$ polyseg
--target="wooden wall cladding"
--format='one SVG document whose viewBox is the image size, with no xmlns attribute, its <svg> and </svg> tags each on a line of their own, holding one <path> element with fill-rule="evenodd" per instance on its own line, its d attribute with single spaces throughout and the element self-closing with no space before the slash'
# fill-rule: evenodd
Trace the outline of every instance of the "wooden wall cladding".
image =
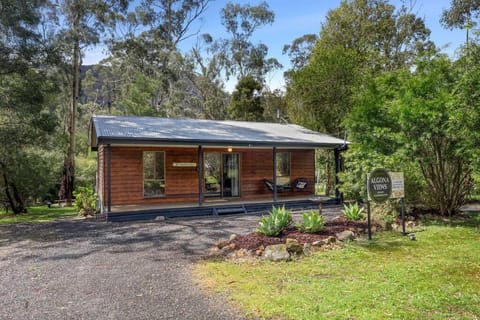
<svg viewBox="0 0 480 320">
<path fill-rule="evenodd" d="M 111 146 L 111 163 L 112 205 L 168 203 L 193 202 L 198 201 L 198 175 L 196 167 L 175 167 L 174 163 L 198 163 L 198 148 L 162 147 L 119 147 Z M 272 196 L 272 192 L 268 190 L 261 179 L 272 179 L 273 153 L 272 149 L 234 149 L 233 153 L 240 153 L 240 185 L 241 199 L 254 199 Z M 143 194 L 143 151 L 165 151 L 166 179 L 165 197 L 145 198 Z M 281 149 L 277 152 L 289 151 L 291 155 L 291 181 L 301 177 L 308 179 L 308 186 L 306 190 L 278 194 L 279 198 L 286 195 L 307 195 L 313 193 L 314 187 L 314 150 Z M 106 166 L 103 146 L 99 146 L 98 186 L 99 193 L 105 203 L 106 197 Z M 202 152 L 227 152 L 226 148 L 204 148 Z"/>
</svg>

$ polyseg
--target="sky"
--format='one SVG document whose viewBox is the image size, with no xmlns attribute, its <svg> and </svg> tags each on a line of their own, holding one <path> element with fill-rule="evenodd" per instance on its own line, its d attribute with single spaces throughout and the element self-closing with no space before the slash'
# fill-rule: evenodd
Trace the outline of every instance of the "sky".
<svg viewBox="0 0 480 320">
<path fill-rule="evenodd" d="M 269 47 L 269 57 L 274 57 L 283 65 L 283 69 L 279 69 L 268 75 L 266 81 L 267 85 L 272 89 L 283 88 L 284 84 L 283 73 L 290 68 L 290 63 L 287 55 L 282 54 L 283 45 L 291 43 L 296 38 L 308 33 L 319 33 L 328 11 L 337 8 L 342 0 L 266 0 L 269 6 L 275 13 L 275 20 L 273 24 L 264 26 L 257 31 L 252 39 L 254 43 L 262 42 Z M 407 3 L 413 2 L 413 12 L 418 16 L 424 19 L 427 27 L 431 30 L 431 40 L 444 52 L 455 58 L 455 52 L 465 40 L 465 31 L 444 29 L 439 22 L 442 11 L 450 6 L 450 0 L 407 0 Z M 227 2 L 226 0 L 214 0 L 209 6 L 203 17 L 194 27 L 193 32 L 198 30 L 200 34 L 207 33 L 211 34 L 214 38 L 227 37 L 220 21 L 220 12 Z M 86 52 L 83 63 L 86 65 L 98 63 L 104 56 L 102 47 L 97 47 Z M 195 39 L 182 43 L 180 49 L 185 52 L 194 45 Z M 259 4 L 261 0 L 236 0 L 235 3 L 255 5 Z M 389 0 L 397 8 L 401 6 L 403 0 Z M 235 83 L 231 81 L 225 84 L 228 91 L 232 91 Z"/>
</svg>

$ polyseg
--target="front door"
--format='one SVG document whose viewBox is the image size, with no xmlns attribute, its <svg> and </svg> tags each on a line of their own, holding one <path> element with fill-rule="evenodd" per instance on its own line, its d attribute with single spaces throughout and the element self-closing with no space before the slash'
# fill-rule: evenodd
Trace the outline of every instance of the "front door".
<svg viewBox="0 0 480 320">
<path fill-rule="evenodd" d="M 205 197 L 214 198 L 221 198 L 238 197 L 240 196 L 239 165 L 239 153 L 234 153 L 205 152 L 204 157 L 204 183 Z"/>
</svg>

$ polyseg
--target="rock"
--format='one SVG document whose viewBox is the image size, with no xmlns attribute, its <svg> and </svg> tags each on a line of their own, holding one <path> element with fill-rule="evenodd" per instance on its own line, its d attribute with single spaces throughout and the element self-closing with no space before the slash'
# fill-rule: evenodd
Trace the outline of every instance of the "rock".
<svg viewBox="0 0 480 320">
<path fill-rule="evenodd" d="M 342 232 L 336 234 L 336 236 L 339 241 L 346 241 L 353 240 L 355 238 L 355 234 L 351 231 L 350 230 L 346 230 Z"/>
<path fill-rule="evenodd" d="M 229 245 L 229 241 L 225 239 L 219 239 L 221 240 L 217 241 L 216 246 L 218 249 L 221 249 Z"/>
<path fill-rule="evenodd" d="M 263 253 L 263 258 L 272 261 L 276 262 L 281 261 L 287 261 L 290 259 L 290 255 L 285 244 L 278 244 L 274 245 L 270 245 L 266 247 Z"/>
<path fill-rule="evenodd" d="M 406 227 L 409 228 L 414 228 L 416 225 L 414 221 L 407 221 L 406 223 Z"/>
<path fill-rule="evenodd" d="M 329 236 L 329 237 L 323 240 L 326 244 L 335 243 L 336 243 L 337 238 L 333 236 Z"/>
<path fill-rule="evenodd" d="M 288 238 L 286 240 L 286 247 L 287 251 L 291 254 L 302 254 L 303 252 L 303 248 L 298 242 L 296 239 L 292 239 Z"/>
<path fill-rule="evenodd" d="M 308 243 L 305 243 L 303 247 L 303 254 L 307 256 L 311 255 L 312 253 L 312 245 Z"/>
<path fill-rule="evenodd" d="M 236 257 L 239 258 L 244 257 L 248 255 L 248 253 L 246 249 L 240 249 L 236 251 Z"/>
<path fill-rule="evenodd" d="M 335 243 L 337 239 L 335 237 L 331 236 L 328 237 L 328 238 L 321 240 L 316 241 L 312 243 L 312 246 L 316 247 L 320 247 Z"/>
<path fill-rule="evenodd" d="M 317 240 L 319 241 L 314 241 L 312 244 L 312 246 L 316 247 L 320 247 L 324 245 L 325 244 L 323 240 Z"/>
<path fill-rule="evenodd" d="M 231 242 L 235 240 L 236 238 L 237 240 L 237 235 L 235 234 L 231 234 L 229 238 L 229 242 Z"/>
<path fill-rule="evenodd" d="M 260 256 L 262 256 L 265 249 L 265 248 L 263 245 L 261 246 L 255 251 L 255 255 Z"/>
</svg>

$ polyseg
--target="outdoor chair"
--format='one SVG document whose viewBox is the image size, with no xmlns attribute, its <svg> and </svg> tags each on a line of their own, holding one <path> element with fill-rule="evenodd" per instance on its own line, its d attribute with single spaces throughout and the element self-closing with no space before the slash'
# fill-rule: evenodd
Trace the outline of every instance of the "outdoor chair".
<svg viewBox="0 0 480 320">
<path fill-rule="evenodd" d="M 291 190 L 291 186 L 289 185 L 278 185 L 277 183 L 277 192 L 286 192 Z M 262 181 L 271 192 L 275 191 L 274 190 L 273 182 L 267 179 L 263 179 Z"/>
<path fill-rule="evenodd" d="M 307 186 L 308 186 L 308 182 L 306 178 L 298 178 L 294 180 L 293 186 L 296 191 L 302 191 L 306 190 Z"/>
</svg>

